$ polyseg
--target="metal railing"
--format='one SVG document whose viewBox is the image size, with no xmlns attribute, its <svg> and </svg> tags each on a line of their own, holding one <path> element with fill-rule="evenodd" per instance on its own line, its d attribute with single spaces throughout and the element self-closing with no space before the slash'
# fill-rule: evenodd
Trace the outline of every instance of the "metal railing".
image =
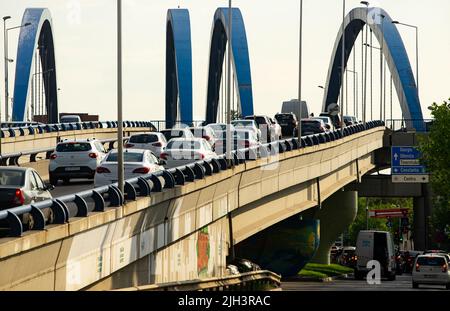
<svg viewBox="0 0 450 311">
<path fill-rule="evenodd" d="M 199 127 L 203 125 L 204 123 L 203 119 L 202 121 L 194 120 L 196 121 L 177 121 L 175 122 L 173 127 L 171 128 L 184 127 Z M 167 129 L 166 122 L 165 120 L 154 120 L 150 121 L 155 127 L 157 131 L 159 131 Z"/>
<path fill-rule="evenodd" d="M 201 279 L 177 282 L 139 286 L 114 290 L 115 291 L 257 291 L 280 287 L 281 283 L 281 276 L 273 272 L 265 270 L 257 271 L 216 278 Z"/>
<path fill-rule="evenodd" d="M 19 160 L 21 157 L 25 157 L 29 156 L 31 160 L 27 163 L 33 163 L 37 162 L 37 157 L 39 154 L 46 153 L 45 158 L 40 160 L 48 160 L 55 149 L 55 147 L 45 148 L 13 153 L 4 154 L 0 155 L 0 166 L 19 166 Z M 108 150 L 113 149 L 114 142 L 117 142 L 117 138 L 108 139 L 97 140 L 103 144 L 108 144 L 109 142 Z M 124 143 L 128 142 L 129 137 L 124 137 Z"/>
<path fill-rule="evenodd" d="M 33 227 L 27 229 L 38 230 L 44 230 L 47 224 L 63 224 L 68 222 L 70 217 L 87 217 L 90 212 L 102 212 L 108 207 L 119 207 L 128 201 L 135 201 L 140 197 L 148 197 L 152 193 L 174 188 L 196 180 L 200 180 L 231 168 L 225 156 L 221 155 L 216 158 L 198 161 L 181 167 L 169 169 L 153 174 L 131 179 L 125 182 L 124 194 L 118 188 L 117 183 L 110 185 L 29 205 L 22 206 L 0 211 L 0 221 L 6 220 L 10 236 L 19 237 L 24 233 L 24 227 L 19 216 L 29 213 L 33 218 Z M 339 130 L 302 137 L 300 141 L 296 138 L 286 139 L 265 144 L 257 148 L 249 148 L 232 151 L 231 166 L 237 166 L 246 162 L 278 154 L 331 142 L 342 138 L 385 125 L 383 121 L 368 121 L 366 125 L 360 124 L 354 125 L 344 128 L 343 133 Z M 43 209 L 51 209 L 53 216 L 49 222 L 45 220 Z M 76 206 L 76 215 L 70 215 L 68 205 Z"/>
<path fill-rule="evenodd" d="M 59 132 L 70 131 L 104 128 L 118 128 L 118 121 L 106 121 L 104 122 L 93 122 L 71 123 L 45 124 L 29 125 L 14 127 L 2 128 L 0 131 L 2 138 L 32 135 L 39 134 Z M 152 132 L 158 130 L 151 122 L 145 121 L 123 121 L 123 128 L 139 128 L 141 127 L 150 128 Z"/>
<path fill-rule="evenodd" d="M 410 131 L 423 132 L 429 132 L 430 128 L 432 124 L 433 120 L 429 119 L 423 119 L 419 120 L 413 119 L 389 119 L 387 120 L 386 121 L 386 127 L 387 127 L 393 131 L 399 131 L 406 132 Z"/>
</svg>

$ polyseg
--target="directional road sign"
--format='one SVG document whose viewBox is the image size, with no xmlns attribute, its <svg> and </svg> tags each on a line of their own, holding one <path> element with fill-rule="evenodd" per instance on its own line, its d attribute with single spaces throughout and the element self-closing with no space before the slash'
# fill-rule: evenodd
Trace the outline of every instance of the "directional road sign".
<svg viewBox="0 0 450 311">
<path fill-rule="evenodd" d="M 392 147 L 391 160 L 391 167 L 392 183 L 429 183 L 429 176 L 425 167 L 426 166 L 421 165 L 420 162 L 421 154 L 417 147 L 401 146 Z"/>
</svg>

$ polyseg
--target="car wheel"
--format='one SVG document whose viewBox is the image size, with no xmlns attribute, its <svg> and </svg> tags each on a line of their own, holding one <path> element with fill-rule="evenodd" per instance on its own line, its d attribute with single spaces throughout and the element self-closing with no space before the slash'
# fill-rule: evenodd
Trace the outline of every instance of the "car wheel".
<svg viewBox="0 0 450 311">
<path fill-rule="evenodd" d="M 50 184 L 53 184 L 51 185 L 56 186 L 58 182 L 58 178 L 55 177 L 50 175 Z"/>
<path fill-rule="evenodd" d="M 396 279 L 396 274 L 397 273 L 393 272 L 388 276 L 388 280 L 391 281 L 397 280 Z"/>
<path fill-rule="evenodd" d="M 419 284 L 415 282 L 412 283 L 412 288 L 414 289 L 418 289 L 419 288 Z"/>
<path fill-rule="evenodd" d="M 70 178 L 64 178 L 63 181 L 64 185 L 68 185 L 70 182 Z"/>
<path fill-rule="evenodd" d="M 354 275 L 356 280 L 363 280 L 364 276 L 364 273 L 361 272 L 357 270 L 355 270 Z"/>
<path fill-rule="evenodd" d="M 446 284 L 446 289 L 449 290 L 450 290 L 450 283 Z"/>
</svg>

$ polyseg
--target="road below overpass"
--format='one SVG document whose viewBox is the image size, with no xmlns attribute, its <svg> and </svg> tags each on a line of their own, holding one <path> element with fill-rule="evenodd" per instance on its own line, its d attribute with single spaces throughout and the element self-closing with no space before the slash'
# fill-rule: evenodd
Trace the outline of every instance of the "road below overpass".
<svg viewBox="0 0 450 311">
<path fill-rule="evenodd" d="M 83 179 L 78 179 L 76 180 L 72 180 L 69 184 L 65 185 L 60 181 L 53 191 L 51 193 L 54 198 L 59 197 L 67 195 L 73 194 L 84 191 L 94 189 L 94 185 L 93 180 Z"/>
<path fill-rule="evenodd" d="M 405 274 L 397 277 L 395 281 L 382 280 L 380 285 L 370 285 L 365 281 L 351 279 L 336 280 L 329 282 L 304 282 L 292 281 L 282 282 L 282 290 L 285 291 L 425 291 L 438 291 L 445 290 L 445 286 L 420 285 L 418 289 L 412 289 L 412 284 L 411 275 Z"/>
</svg>

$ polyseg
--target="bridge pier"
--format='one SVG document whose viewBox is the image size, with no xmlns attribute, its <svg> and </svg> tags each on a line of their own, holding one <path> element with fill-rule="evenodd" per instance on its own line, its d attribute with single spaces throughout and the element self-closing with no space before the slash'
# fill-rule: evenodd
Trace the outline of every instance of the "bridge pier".
<svg viewBox="0 0 450 311">
<path fill-rule="evenodd" d="M 331 247 L 338 237 L 341 234 L 346 230 L 356 217 L 358 209 L 358 193 L 355 191 L 339 191 L 323 202 L 322 209 L 317 213 L 316 218 L 320 220 L 320 245 L 314 257 L 313 257 L 312 262 L 322 264 L 330 264 L 330 255 Z"/>
<path fill-rule="evenodd" d="M 431 188 L 429 184 L 422 184 L 422 196 L 414 198 L 413 202 L 414 216 L 414 233 L 413 237 L 414 245 L 414 249 L 419 250 L 425 250 L 431 246 L 431 242 L 432 238 L 431 233 L 429 229 L 429 219 L 432 213 L 431 206 L 432 208 L 432 201 Z"/>
</svg>

